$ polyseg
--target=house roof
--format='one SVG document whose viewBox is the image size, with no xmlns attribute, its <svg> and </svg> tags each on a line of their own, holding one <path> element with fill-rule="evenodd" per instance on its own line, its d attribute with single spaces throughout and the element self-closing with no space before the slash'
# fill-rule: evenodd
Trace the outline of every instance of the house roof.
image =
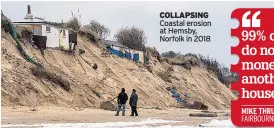
<svg viewBox="0 0 274 128">
<path fill-rule="evenodd" d="M 127 48 L 129 48 L 120 43 L 116 41 L 106 40 L 102 40 L 102 43 L 105 45 L 113 46 L 111 45 L 119 47 Z"/>
<path fill-rule="evenodd" d="M 13 22 L 11 23 L 18 24 L 45 24 L 42 22 Z"/>
<path fill-rule="evenodd" d="M 45 21 L 43 22 L 12 22 L 15 24 L 28 25 L 37 24 L 35 25 L 44 24 L 49 25 L 55 27 L 64 29 L 68 29 L 70 31 L 74 33 L 76 33 L 76 31 L 70 28 L 63 27 L 63 25 L 64 23 L 49 22 Z"/>
<path fill-rule="evenodd" d="M 63 27 L 64 23 L 60 23 L 54 22 L 42 21 L 44 22 L 12 22 L 15 24 L 22 24 L 26 25 L 37 24 L 44 24 L 54 26 L 54 27 L 65 28 Z"/>
</svg>

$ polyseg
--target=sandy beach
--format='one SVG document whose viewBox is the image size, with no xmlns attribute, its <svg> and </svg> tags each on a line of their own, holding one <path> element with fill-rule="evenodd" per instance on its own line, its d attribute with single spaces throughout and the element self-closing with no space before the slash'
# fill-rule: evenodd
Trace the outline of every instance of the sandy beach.
<svg viewBox="0 0 274 128">
<path fill-rule="evenodd" d="M 136 122 L 145 120 L 149 119 L 160 120 L 169 120 L 168 124 L 174 126 L 198 126 L 205 123 L 209 122 L 214 119 L 220 120 L 224 120 L 229 119 L 230 115 L 228 110 L 212 110 L 218 114 L 218 117 L 189 117 L 189 113 L 197 113 L 202 112 L 199 110 L 192 110 L 186 109 L 170 108 L 165 110 L 151 109 L 146 109 L 142 108 L 138 109 L 139 113 L 139 117 L 131 117 L 129 108 L 126 111 L 126 116 L 121 116 L 117 117 L 113 115 L 115 115 L 115 111 L 109 111 L 98 109 L 93 109 L 88 108 L 81 110 L 77 110 L 70 108 L 50 106 L 51 107 L 39 107 L 33 108 L 17 106 L 18 107 L 10 107 L 2 106 L 2 125 L 15 125 L 20 124 L 31 125 L 35 124 L 56 123 L 93 123 L 116 122 Z M 160 122 L 158 125 L 162 124 Z M 154 123 L 155 126 L 157 123 Z"/>
</svg>

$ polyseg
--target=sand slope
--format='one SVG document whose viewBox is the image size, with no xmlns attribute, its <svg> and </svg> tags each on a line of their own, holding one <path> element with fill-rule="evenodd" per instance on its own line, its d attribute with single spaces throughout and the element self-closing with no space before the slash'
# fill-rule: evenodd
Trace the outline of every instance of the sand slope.
<svg viewBox="0 0 274 128">
<path fill-rule="evenodd" d="M 213 109 L 225 109 L 229 108 L 231 99 L 235 98 L 234 94 L 212 75 L 202 68 L 198 67 L 194 67 L 190 70 L 186 70 L 181 66 L 172 66 L 175 71 L 171 71 L 172 83 L 165 82 L 155 73 L 151 73 L 142 65 L 129 60 L 120 58 L 114 55 L 107 57 L 102 56 L 102 50 L 84 38 L 78 38 L 78 47 L 85 50 L 81 57 L 77 53 L 74 55 L 57 50 L 51 49 L 46 50 L 44 58 L 39 51 L 27 43 L 23 44 L 28 54 L 43 64 L 47 69 L 57 73 L 70 82 L 71 91 L 66 91 L 59 85 L 45 79 L 34 76 L 31 72 L 30 68 L 35 66 L 24 60 L 16 48 L 16 44 L 10 36 L 6 34 L 2 34 L 2 43 L 1 41 L 2 51 L 1 65 L 2 73 L 2 86 L 1 90 L 2 94 L 2 105 L 9 106 L 13 105 L 36 106 L 46 106 L 51 105 L 83 108 L 88 107 L 99 107 L 100 101 L 109 100 L 115 97 L 120 91 L 123 86 L 129 96 L 132 89 L 136 89 L 139 96 L 139 107 L 161 107 L 159 108 L 173 107 L 176 105 L 176 100 L 172 98 L 170 93 L 165 88 L 169 86 L 175 86 L 181 94 L 190 93 L 191 99 L 201 101 Z M 167 64 L 161 63 L 154 59 L 153 62 L 154 66 L 153 68 L 154 72 L 158 72 L 166 70 Z M 97 63 L 99 69 L 93 70 L 91 65 Z"/>
</svg>

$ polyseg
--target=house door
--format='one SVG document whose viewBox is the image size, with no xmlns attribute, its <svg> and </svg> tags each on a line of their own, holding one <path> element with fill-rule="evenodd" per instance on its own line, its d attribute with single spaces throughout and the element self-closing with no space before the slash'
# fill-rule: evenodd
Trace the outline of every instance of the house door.
<svg viewBox="0 0 274 128">
<path fill-rule="evenodd" d="M 139 54 L 134 54 L 133 57 L 133 61 L 138 62 L 139 60 Z"/>
<path fill-rule="evenodd" d="M 68 34 L 66 30 L 64 29 L 60 29 L 59 40 L 59 44 L 61 49 L 64 50 L 69 50 L 69 49 Z"/>
</svg>

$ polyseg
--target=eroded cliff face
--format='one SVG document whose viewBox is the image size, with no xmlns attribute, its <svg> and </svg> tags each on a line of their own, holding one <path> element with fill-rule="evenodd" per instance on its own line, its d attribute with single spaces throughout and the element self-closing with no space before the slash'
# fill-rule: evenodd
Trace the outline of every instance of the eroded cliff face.
<svg viewBox="0 0 274 128">
<path fill-rule="evenodd" d="M 52 105 L 72 107 L 99 107 L 100 101 L 110 100 L 118 95 L 122 87 L 125 88 L 129 96 L 132 89 L 136 89 L 139 99 L 139 107 L 158 107 L 163 108 L 176 106 L 176 101 L 166 89 L 166 87 L 175 87 L 182 95 L 186 93 L 190 94 L 191 100 L 195 100 L 200 101 L 207 105 L 212 109 L 226 109 L 230 107 L 230 101 L 236 97 L 231 91 L 216 78 L 204 69 L 199 67 L 193 67 L 190 71 L 181 66 L 170 65 L 165 62 L 160 62 L 155 58 L 151 58 L 151 62 L 153 73 L 149 72 L 143 64 L 137 64 L 132 61 L 118 57 L 114 55 L 106 56 L 102 55 L 102 50 L 93 43 L 82 37 L 78 36 L 78 47 L 75 54 L 66 53 L 58 50 L 50 49 L 45 50 L 43 57 L 40 51 L 31 46 L 28 42 L 22 43 L 24 48 L 29 55 L 44 65 L 46 71 L 53 73 L 57 76 L 65 80 L 69 83 L 70 87 L 68 91 L 59 83 L 51 79 L 33 74 L 34 65 L 25 60 L 17 49 L 16 44 L 9 34 L 3 33 L 1 45 L 2 49 L 1 67 L 2 73 L 2 86 L 1 90 L 2 94 L 2 105 L 18 105 L 31 106 Z M 172 67 L 172 71 L 169 72 L 170 82 L 165 81 L 157 74 L 167 70 Z M 86 53 L 79 55 L 79 49 L 83 49 Z M 91 67 L 96 63 L 98 67 L 96 71 Z"/>
</svg>

